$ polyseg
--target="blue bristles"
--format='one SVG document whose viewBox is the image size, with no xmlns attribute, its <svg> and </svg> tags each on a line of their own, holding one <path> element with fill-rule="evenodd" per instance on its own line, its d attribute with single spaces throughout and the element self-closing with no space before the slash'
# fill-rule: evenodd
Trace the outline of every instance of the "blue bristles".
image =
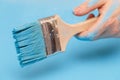
<svg viewBox="0 0 120 80">
<path fill-rule="evenodd" d="M 29 24 L 28 24 L 18 27 L 14 28 L 13 33 L 13 37 L 14 37 L 16 41 L 15 42 L 16 50 L 18 54 L 18 59 L 20 62 L 20 64 L 22 67 L 26 65 L 34 63 L 43 59 L 46 58 L 46 48 L 44 40 L 44 38 L 41 26 L 40 25 L 38 22 L 34 22 Z"/>
</svg>

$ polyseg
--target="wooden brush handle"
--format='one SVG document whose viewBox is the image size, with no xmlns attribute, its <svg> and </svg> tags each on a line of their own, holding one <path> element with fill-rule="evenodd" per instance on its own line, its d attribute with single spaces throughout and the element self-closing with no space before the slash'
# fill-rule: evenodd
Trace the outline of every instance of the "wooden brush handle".
<svg viewBox="0 0 120 80">
<path fill-rule="evenodd" d="M 62 20 L 60 18 L 57 14 L 56 17 L 57 22 L 56 20 L 57 24 L 58 32 L 58 36 L 60 41 L 61 49 L 61 51 L 64 51 L 68 42 L 72 36 L 73 36 L 79 33 L 87 30 L 93 25 L 94 25 L 94 24 L 97 20 L 97 18 L 93 18 L 85 21 L 83 22 L 79 22 L 81 23 L 71 25 L 66 23 Z"/>
<path fill-rule="evenodd" d="M 67 32 L 70 32 L 69 36 L 70 35 L 74 35 L 81 32 L 85 31 L 92 27 L 97 20 L 97 18 L 94 18 L 87 20 L 83 22 L 82 22 L 75 24 L 66 26 L 70 28 L 66 30 L 70 30 Z"/>
<path fill-rule="evenodd" d="M 58 27 L 59 25 L 58 30 L 60 31 L 60 35 L 68 37 L 71 37 L 78 33 L 88 30 L 90 27 L 94 25 L 94 24 L 97 20 L 97 18 L 94 18 L 86 20 L 86 21 L 75 24 L 72 25 L 70 24 L 65 23 L 62 19 L 61 20 L 59 16 L 57 16 Z"/>
</svg>

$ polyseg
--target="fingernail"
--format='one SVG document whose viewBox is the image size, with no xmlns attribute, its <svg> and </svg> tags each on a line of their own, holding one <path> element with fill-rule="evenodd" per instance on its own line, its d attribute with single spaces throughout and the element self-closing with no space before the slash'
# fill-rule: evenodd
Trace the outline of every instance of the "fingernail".
<svg viewBox="0 0 120 80">
<path fill-rule="evenodd" d="M 75 37 L 79 40 L 90 41 L 92 40 L 87 37 L 77 36 Z"/>
<path fill-rule="evenodd" d="M 77 8 L 73 10 L 75 11 L 73 12 L 78 12 L 80 10 Z"/>
<path fill-rule="evenodd" d="M 74 14 L 78 15 L 82 13 L 80 12 L 82 12 L 80 8 L 78 8 L 74 10 Z"/>
<path fill-rule="evenodd" d="M 80 36 L 76 35 L 75 37 L 79 40 L 90 41 L 96 40 L 95 39 L 96 34 L 94 33 L 88 33 L 88 35 L 84 36 Z"/>
</svg>

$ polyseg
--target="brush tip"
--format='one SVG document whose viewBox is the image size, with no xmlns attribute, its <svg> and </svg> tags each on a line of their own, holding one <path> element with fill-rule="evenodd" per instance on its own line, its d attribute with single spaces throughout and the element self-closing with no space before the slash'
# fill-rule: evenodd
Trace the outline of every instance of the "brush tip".
<svg viewBox="0 0 120 80">
<path fill-rule="evenodd" d="M 31 23 L 24 25 L 23 26 L 14 28 L 13 32 L 13 36 L 16 41 L 15 42 L 16 50 L 18 54 L 18 59 L 20 62 L 21 67 L 23 67 L 27 65 L 32 64 L 41 60 L 45 59 L 46 57 L 46 47 L 43 34 L 41 26 L 39 23 L 40 22 L 34 22 L 32 23 Z"/>
</svg>

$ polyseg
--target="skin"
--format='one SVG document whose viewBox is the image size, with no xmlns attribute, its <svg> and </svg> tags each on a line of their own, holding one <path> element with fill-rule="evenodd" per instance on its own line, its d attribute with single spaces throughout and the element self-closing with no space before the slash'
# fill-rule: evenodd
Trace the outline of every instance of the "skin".
<svg viewBox="0 0 120 80">
<path fill-rule="evenodd" d="M 85 31 L 82 32 L 77 35 L 77 38 L 81 40 L 86 40 L 88 41 L 101 39 L 106 38 L 119 38 L 120 36 L 120 0 L 108 0 L 110 1 L 106 0 L 86 0 L 84 3 L 74 9 L 74 14 L 77 16 L 82 16 L 87 14 L 96 9 L 98 9 L 99 13 L 99 16 L 96 17 L 98 17 L 96 23 Z M 95 17 L 94 14 L 89 14 L 88 18 L 86 19 L 89 19 Z"/>
</svg>

